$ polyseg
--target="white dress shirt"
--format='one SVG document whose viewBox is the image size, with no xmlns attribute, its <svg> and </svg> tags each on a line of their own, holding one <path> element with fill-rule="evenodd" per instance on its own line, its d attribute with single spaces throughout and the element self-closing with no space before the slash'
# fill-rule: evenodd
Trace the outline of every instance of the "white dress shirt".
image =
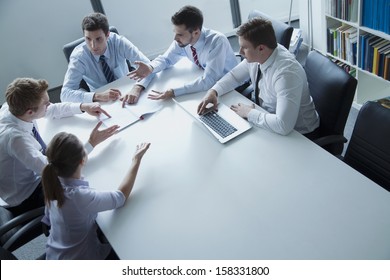
<svg viewBox="0 0 390 280">
<path fill-rule="evenodd" d="M 41 180 L 40 176 L 43 169 L 47 162 L 47 158 L 41 153 L 41 146 L 38 141 L 34 138 L 32 131 L 33 125 L 39 130 L 35 122 L 25 122 L 16 117 L 10 112 L 5 102 L 0 110 L 0 197 L 10 206 L 17 206 L 30 196 L 34 191 Z M 73 114 L 82 113 L 80 109 L 80 104 L 70 103 L 56 103 L 48 106 L 45 118 L 60 118 L 75 115 Z M 92 151 L 92 146 L 88 143 L 85 147 L 88 151 Z"/>
<path fill-rule="evenodd" d="M 57 208 L 57 201 L 51 201 L 50 207 L 46 207 L 46 214 L 50 220 L 51 228 L 46 247 L 46 259 L 85 259 L 89 260 L 100 259 L 105 259 L 109 253 L 111 248 L 109 244 L 103 244 L 99 241 L 96 230 L 97 230 L 96 219 L 98 212 L 114 209 L 123 206 L 125 202 L 125 196 L 119 190 L 102 192 L 89 188 L 88 182 L 80 179 L 63 178 L 59 177 L 61 183 L 64 189 L 65 201 L 61 208 Z"/>
<path fill-rule="evenodd" d="M 281 45 L 278 45 L 266 62 L 260 65 L 262 76 L 259 82 L 260 96 L 262 101 L 261 105 L 267 112 L 254 109 L 249 112 L 248 116 L 248 120 L 255 125 L 285 136 L 294 129 L 303 134 L 314 131 L 319 125 L 319 117 L 317 113 L 312 99 L 310 95 L 306 75 L 303 68 L 291 53 Z M 219 81 L 213 88 L 221 96 L 241 84 L 250 76 L 253 86 L 256 81 L 258 63 L 248 63 L 246 59 L 236 67 Z"/>
<path fill-rule="evenodd" d="M 173 88 L 175 96 L 179 96 L 185 94 L 208 90 L 224 75 L 237 65 L 237 60 L 229 42 L 226 36 L 219 32 L 205 28 L 202 28 L 201 34 L 197 42 L 193 46 L 196 50 L 199 62 L 205 71 L 202 76 L 191 82 L 179 87 Z M 185 47 L 180 47 L 176 41 L 173 41 L 169 48 L 164 54 L 159 56 L 149 64 L 154 68 L 153 73 L 159 72 L 175 64 L 184 57 L 195 63 L 193 57 L 190 44 Z"/>
<path fill-rule="evenodd" d="M 61 101 L 72 102 L 92 102 L 95 90 L 107 84 L 107 81 L 102 69 L 101 63 L 99 61 L 100 56 L 91 54 L 85 42 L 83 42 L 74 49 L 70 57 L 67 71 L 64 80 L 61 93 Z M 150 60 L 135 46 L 130 41 L 124 37 L 111 32 L 108 38 L 106 50 L 104 54 L 106 63 L 108 64 L 116 79 L 120 78 L 127 75 L 129 71 L 126 59 L 133 63 L 136 61 L 142 61 L 149 64 Z M 146 88 L 155 75 L 150 75 L 137 84 Z M 90 89 L 90 93 L 84 90 L 79 88 L 79 84 L 83 78 Z"/>
</svg>

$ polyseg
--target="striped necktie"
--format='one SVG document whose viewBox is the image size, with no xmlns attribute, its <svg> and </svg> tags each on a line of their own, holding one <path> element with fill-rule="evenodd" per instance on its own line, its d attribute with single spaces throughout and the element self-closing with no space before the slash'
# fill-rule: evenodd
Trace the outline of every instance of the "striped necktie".
<svg viewBox="0 0 390 280">
<path fill-rule="evenodd" d="M 101 55 L 99 61 L 101 62 L 103 71 L 104 74 L 108 83 L 109 83 L 115 80 L 114 76 L 110 68 L 106 62 L 105 60 L 105 56 L 103 55 Z"/>
<path fill-rule="evenodd" d="M 35 127 L 36 126 L 33 126 L 32 131 L 34 138 L 38 141 L 41 146 L 42 150 L 41 148 L 42 154 L 46 155 L 45 154 L 46 149 L 46 145 L 45 143 L 41 137 L 39 133 Z"/>
<path fill-rule="evenodd" d="M 196 65 L 203 69 L 203 68 L 200 64 L 198 58 L 196 50 L 193 46 L 190 46 L 192 53 L 194 61 Z"/>
</svg>

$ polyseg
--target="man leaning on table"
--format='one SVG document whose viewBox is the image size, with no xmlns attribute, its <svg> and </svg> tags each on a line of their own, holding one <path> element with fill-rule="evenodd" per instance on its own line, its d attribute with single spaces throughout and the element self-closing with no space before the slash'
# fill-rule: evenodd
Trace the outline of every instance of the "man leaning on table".
<svg viewBox="0 0 390 280">
<path fill-rule="evenodd" d="M 241 26 L 236 33 L 239 37 L 240 53 L 245 59 L 215 84 L 207 93 L 198 107 L 198 113 L 202 114 L 210 103 L 217 109 L 218 97 L 232 90 L 250 77 L 255 89 L 255 98 L 257 102 L 265 111 L 257 110 L 254 104 L 248 105 L 239 103 L 231 106 L 232 110 L 255 125 L 282 135 L 287 135 L 294 129 L 310 138 L 315 137 L 319 123 L 319 118 L 309 91 L 306 74 L 302 66 L 288 50 L 277 43 L 274 30 L 270 21 L 260 18 L 254 18 Z"/>
<path fill-rule="evenodd" d="M 30 78 L 18 78 L 8 85 L 6 92 L 6 101 L 0 109 L 0 196 L 7 204 L 6 208 L 16 216 L 24 212 L 44 205 L 43 193 L 41 183 L 41 173 L 47 162 L 45 154 L 46 144 L 40 136 L 36 120 L 43 117 L 48 118 L 63 118 L 86 112 L 91 115 L 96 116 L 103 113 L 109 116 L 107 112 L 102 109 L 98 103 L 61 103 L 51 104 L 47 93 L 48 83 L 44 80 L 37 80 Z M 88 153 L 97 145 L 117 132 L 118 126 L 113 126 L 103 130 L 99 130 L 101 123 L 100 121 L 92 131 L 88 141 L 84 146 Z"/>
<path fill-rule="evenodd" d="M 119 90 L 114 88 L 101 92 L 96 92 L 97 89 L 117 79 L 127 75 L 129 71 L 126 59 L 130 61 L 141 61 L 148 64 L 150 61 L 142 52 L 127 39 L 109 31 L 109 24 L 106 16 L 100 13 L 92 13 L 84 18 L 82 22 L 82 28 L 84 35 L 85 41 L 74 49 L 70 57 L 68 68 L 65 76 L 61 94 L 61 101 L 78 102 L 107 101 L 121 99 L 125 103 L 133 104 L 137 102 L 141 93 L 148 85 L 153 77 L 153 75 L 141 82 L 135 84 L 131 91 L 123 96 Z M 83 78 L 92 92 L 87 92 L 79 87 L 80 83 Z"/>
<path fill-rule="evenodd" d="M 226 36 L 219 32 L 203 27 L 203 17 L 202 13 L 198 8 L 191 6 L 185 6 L 172 16 L 171 21 L 173 23 L 175 35 L 174 40 L 168 49 L 164 54 L 159 56 L 150 63 L 140 62 L 136 62 L 139 66 L 137 70 L 130 72 L 129 76 L 137 80 L 142 79 L 153 73 L 159 72 L 177 63 L 181 58 L 186 57 L 200 68 L 204 70 L 203 75 L 191 82 L 175 88 L 171 88 L 164 91 L 149 95 L 149 98 L 157 100 L 160 99 L 167 99 L 175 96 L 202 91 L 210 89 L 212 85 L 225 74 L 237 65 L 237 60 Z"/>
</svg>

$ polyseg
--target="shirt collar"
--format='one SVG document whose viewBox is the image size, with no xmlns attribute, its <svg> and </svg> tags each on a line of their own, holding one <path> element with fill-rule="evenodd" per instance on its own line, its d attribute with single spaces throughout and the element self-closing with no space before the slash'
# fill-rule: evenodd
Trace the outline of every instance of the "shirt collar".
<svg viewBox="0 0 390 280">
<path fill-rule="evenodd" d="M 62 183 L 64 187 L 76 188 L 77 187 L 89 187 L 89 182 L 84 180 L 83 176 L 81 179 L 69 178 L 59 177 L 60 182 Z"/>
<path fill-rule="evenodd" d="M 33 129 L 34 123 L 32 122 L 27 122 L 20 119 L 15 116 L 9 111 L 7 113 L 10 120 L 14 123 L 24 131 L 30 133 L 31 133 L 32 129 Z"/>
<path fill-rule="evenodd" d="M 110 53 L 108 45 L 108 40 L 107 42 L 107 47 L 103 55 L 105 56 L 105 58 L 109 59 L 110 57 Z M 99 63 L 100 57 L 102 55 L 93 55 L 94 58 L 97 63 Z"/>
<path fill-rule="evenodd" d="M 260 68 L 262 72 L 266 72 L 264 71 L 271 66 L 274 62 L 276 58 L 278 52 L 278 48 L 279 47 L 275 48 L 271 55 L 268 58 L 263 64 L 260 64 Z"/>
<path fill-rule="evenodd" d="M 193 45 L 192 45 L 197 51 L 197 53 L 201 53 L 204 47 L 205 43 L 205 35 L 204 28 L 202 28 L 200 36 L 196 43 Z"/>
</svg>

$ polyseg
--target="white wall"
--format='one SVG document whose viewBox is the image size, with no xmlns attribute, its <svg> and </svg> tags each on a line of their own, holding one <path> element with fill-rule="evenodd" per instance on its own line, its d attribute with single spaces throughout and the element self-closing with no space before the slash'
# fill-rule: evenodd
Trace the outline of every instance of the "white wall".
<svg viewBox="0 0 390 280">
<path fill-rule="evenodd" d="M 291 15 L 291 20 L 296 20 L 299 16 L 299 1 L 297 0 L 294 1 L 290 0 L 239 0 L 241 16 L 242 22 L 245 22 L 247 19 L 250 11 L 254 9 L 258 10 L 276 19 L 287 22 L 289 18 L 290 6 L 291 4 L 292 8 Z"/>
<path fill-rule="evenodd" d="M 93 11 L 90 0 L 0 0 L 0 33 L 2 37 L 0 45 L 0 103 L 4 103 L 4 93 L 7 85 L 18 77 L 25 77 L 42 78 L 48 80 L 50 88 L 62 85 L 67 66 L 67 62 L 62 51 L 63 45 L 76 39 L 82 37 L 81 22 L 83 17 Z M 172 15 L 184 5 L 189 4 L 196 6 L 202 10 L 205 18 L 204 25 L 209 28 L 215 29 L 225 33 L 232 33 L 233 27 L 229 0 L 193 0 L 189 2 L 177 0 L 144 0 L 140 1 L 120 0 L 101 0 L 110 23 L 118 28 L 119 33 L 127 37 L 149 57 L 152 58 L 166 50 L 173 39 L 173 28 L 170 20 Z M 287 19 L 290 0 L 272 0 L 272 2 L 264 0 L 240 0 L 242 16 L 242 21 L 245 21 L 250 9 L 255 8 L 281 19 Z"/>
<path fill-rule="evenodd" d="M 321 16 L 322 12 L 325 8 L 325 0 L 299 0 L 299 7 L 300 29 L 302 30 L 303 34 L 304 43 L 308 45 L 310 48 L 314 48 L 323 51 L 321 52 L 326 52 L 326 33 L 321 31 L 326 29 L 326 25 L 325 18 Z M 310 25 L 310 20 L 312 20 L 312 28 Z M 311 27 L 312 29 L 312 34 L 310 34 Z M 310 14 L 312 18 L 310 19 Z"/>
<path fill-rule="evenodd" d="M 202 11 L 204 18 L 204 26 L 213 29 L 226 33 L 231 32 L 233 28 L 233 24 L 231 16 L 230 1 L 226 0 L 211 1 L 209 0 L 193 0 L 189 3 L 184 1 L 174 0 L 166 0 L 162 1 L 150 0 L 135 1 L 123 0 L 101 0 L 106 14 L 109 18 L 110 24 L 116 26 L 119 32 L 129 39 L 150 58 L 153 58 L 157 55 L 165 51 L 172 41 L 174 36 L 171 21 L 171 16 L 185 5 L 189 4 L 197 7 Z"/>
<path fill-rule="evenodd" d="M 67 66 L 67 62 L 63 54 L 62 49 L 63 45 L 82 36 L 81 23 L 82 18 L 87 14 L 93 11 L 89 0 L 68 0 L 64 1 L 42 0 L 0 0 L 0 32 L 1 36 L 0 51 L 0 103 L 4 103 L 4 96 L 5 90 L 8 84 L 18 77 L 24 77 L 43 78 L 49 81 L 50 87 L 54 87 L 62 84 L 64 76 Z"/>
</svg>

